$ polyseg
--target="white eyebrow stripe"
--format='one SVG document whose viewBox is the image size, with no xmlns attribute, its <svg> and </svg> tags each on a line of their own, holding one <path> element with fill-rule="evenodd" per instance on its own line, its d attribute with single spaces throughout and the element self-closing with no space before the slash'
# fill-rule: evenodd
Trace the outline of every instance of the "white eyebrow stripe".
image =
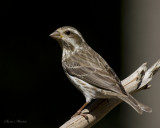
<svg viewBox="0 0 160 128">
<path fill-rule="evenodd" d="M 76 30 L 68 28 L 71 32 L 72 31 L 81 37 L 82 41 L 85 42 L 85 41 L 82 36 L 81 33 Z"/>
</svg>

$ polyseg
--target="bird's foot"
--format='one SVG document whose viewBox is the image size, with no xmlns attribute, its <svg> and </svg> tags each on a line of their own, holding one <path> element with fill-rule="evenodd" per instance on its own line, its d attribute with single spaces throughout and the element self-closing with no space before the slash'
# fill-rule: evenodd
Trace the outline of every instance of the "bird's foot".
<svg viewBox="0 0 160 128">
<path fill-rule="evenodd" d="M 79 115 L 85 117 L 83 118 L 88 119 L 88 115 L 87 117 L 88 112 L 82 113 L 82 111 L 77 111 L 71 118 L 75 117 Z"/>
</svg>

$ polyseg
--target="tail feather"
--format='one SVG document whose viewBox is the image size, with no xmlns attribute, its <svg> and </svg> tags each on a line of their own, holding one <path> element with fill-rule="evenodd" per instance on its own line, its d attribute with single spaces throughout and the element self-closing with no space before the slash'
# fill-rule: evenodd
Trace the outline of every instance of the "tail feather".
<svg viewBox="0 0 160 128">
<path fill-rule="evenodd" d="M 152 111 L 153 110 L 149 107 L 143 104 L 138 101 L 133 97 L 132 97 L 129 93 L 127 97 L 122 97 L 121 99 L 126 102 L 131 106 L 140 114 L 144 113 L 143 112 L 143 111 L 146 112 L 151 113 Z"/>
</svg>

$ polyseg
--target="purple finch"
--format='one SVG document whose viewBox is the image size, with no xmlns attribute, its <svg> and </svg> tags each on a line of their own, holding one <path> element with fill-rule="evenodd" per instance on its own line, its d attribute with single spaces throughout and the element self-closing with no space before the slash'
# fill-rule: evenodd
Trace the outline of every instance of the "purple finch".
<svg viewBox="0 0 160 128">
<path fill-rule="evenodd" d="M 57 40 L 61 47 L 63 52 L 62 55 L 62 65 L 65 72 L 70 81 L 74 84 L 76 88 L 82 92 L 86 99 L 86 103 L 77 111 L 77 115 L 82 113 L 81 112 L 92 99 L 102 98 L 103 99 L 114 98 L 118 98 L 124 101 L 133 107 L 140 115 L 144 112 L 142 111 L 148 112 L 152 112 L 152 109 L 142 104 L 125 91 L 124 87 L 122 86 L 121 82 L 115 73 L 112 69 L 103 58 L 88 45 L 83 38 L 79 31 L 74 28 L 69 26 L 65 26 L 65 27 L 58 28 L 55 32 L 53 32 L 50 36 L 56 40 Z"/>
</svg>

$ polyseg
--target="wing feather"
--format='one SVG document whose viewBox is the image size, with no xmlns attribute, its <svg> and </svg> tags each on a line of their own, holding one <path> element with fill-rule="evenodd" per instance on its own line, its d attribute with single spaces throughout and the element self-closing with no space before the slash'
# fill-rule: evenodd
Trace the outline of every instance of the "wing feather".
<svg viewBox="0 0 160 128">
<path fill-rule="evenodd" d="M 74 76 L 98 88 L 99 88 L 112 91 L 113 92 L 119 93 L 127 95 L 126 91 L 125 90 L 121 84 L 121 82 L 115 73 L 112 69 L 107 63 L 100 55 L 90 48 L 86 49 L 88 50 L 83 50 L 76 53 L 67 59 L 62 62 L 62 65 L 65 71 L 66 72 L 70 75 Z"/>
<path fill-rule="evenodd" d="M 65 70 L 68 74 L 78 78 L 98 88 L 104 89 L 107 90 L 118 93 L 122 93 L 125 94 L 125 89 L 124 91 L 122 86 L 122 90 L 120 86 L 122 85 L 118 85 L 119 81 L 117 83 L 117 81 L 114 76 L 110 73 L 111 71 L 108 69 L 110 71 L 109 73 L 107 70 L 101 70 L 100 68 L 96 69 L 95 67 L 91 67 L 83 66 L 79 64 L 79 67 L 77 62 L 74 62 L 72 60 L 72 67 L 69 67 L 65 65 L 66 66 L 63 66 Z M 73 63 L 75 63 L 76 66 L 73 66 Z"/>
</svg>

